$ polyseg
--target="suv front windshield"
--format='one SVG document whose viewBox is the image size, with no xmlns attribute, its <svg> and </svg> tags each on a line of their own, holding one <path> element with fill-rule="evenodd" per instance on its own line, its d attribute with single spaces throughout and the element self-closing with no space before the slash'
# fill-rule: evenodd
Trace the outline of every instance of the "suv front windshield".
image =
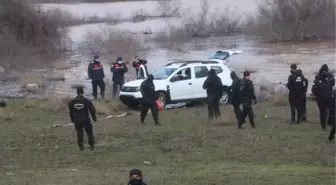
<svg viewBox="0 0 336 185">
<path fill-rule="evenodd" d="M 165 79 L 169 77 L 171 74 L 177 70 L 177 68 L 163 68 L 159 69 L 153 72 L 152 74 L 154 77 L 154 79 L 159 80 Z"/>
<path fill-rule="evenodd" d="M 229 53 L 227 52 L 215 52 L 217 53 L 209 58 L 210 59 L 217 59 L 224 60 L 228 58 L 229 57 Z"/>
</svg>

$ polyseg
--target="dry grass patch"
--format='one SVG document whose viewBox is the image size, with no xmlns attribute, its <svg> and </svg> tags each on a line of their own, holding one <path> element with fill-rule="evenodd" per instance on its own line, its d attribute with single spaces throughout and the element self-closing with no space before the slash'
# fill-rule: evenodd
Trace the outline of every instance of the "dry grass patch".
<svg viewBox="0 0 336 185">
<path fill-rule="evenodd" d="M 11 121 L 15 119 L 16 115 L 16 113 L 14 112 L 9 111 L 5 108 L 0 108 L 0 120 L 4 122 L 9 121 Z"/>
<path fill-rule="evenodd" d="M 287 106 L 289 104 L 288 101 L 288 93 L 285 93 L 277 92 L 273 94 L 271 94 L 271 96 L 269 98 L 269 103 L 270 101 L 272 105 L 277 106 Z"/>
</svg>

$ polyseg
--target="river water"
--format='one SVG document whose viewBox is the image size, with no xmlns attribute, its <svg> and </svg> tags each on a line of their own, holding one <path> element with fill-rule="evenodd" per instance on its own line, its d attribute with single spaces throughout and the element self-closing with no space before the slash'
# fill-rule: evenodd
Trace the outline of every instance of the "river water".
<svg viewBox="0 0 336 185">
<path fill-rule="evenodd" d="M 216 51 L 227 49 L 230 47 L 236 46 L 233 48 L 244 52 L 231 58 L 229 64 L 231 68 L 239 72 L 246 70 L 252 71 L 252 77 L 256 84 L 269 84 L 281 82 L 285 82 L 289 74 L 289 64 L 296 63 L 302 69 L 306 77 L 311 81 L 321 65 L 325 63 L 329 65 L 331 69 L 335 69 L 335 42 L 323 42 L 305 43 L 263 44 L 256 42 L 250 38 L 245 36 L 233 36 L 229 37 L 214 37 L 185 43 L 184 51 L 178 51 L 165 48 L 153 42 L 149 42 L 152 49 L 138 55 L 143 56 L 149 61 L 149 70 L 152 71 L 160 67 L 173 60 L 206 59 Z M 87 79 L 87 67 L 88 63 L 92 58 L 92 53 L 82 51 L 77 47 L 82 45 L 84 37 L 87 32 L 94 32 L 98 31 L 103 27 L 112 27 L 108 24 L 86 24 L 88 25 L 71 26 L 69 35 L 73 44 L 73 54 L 67 60 L 61 61 L 64 63 L 77 63 L 75 67 L 60 70 L 66 77 L 66 81 L 54 83 L 49 90 L 53 95 L 73 95 L 74 90 L 70 88 L 75 84 L 81 84 L 87 87 L 87 92 L 91 92 L 91 87 L 90 83 Z M 69 11 L 77 16 L 105 16 L 108 14 L 116 13 L 124 19 L 128 19 L 136 12 L 140 10 L 156 14 L 157 2 L 149 1 L 137 1 L 133 2 L 84 4 L 46 4 L 42 6 L 48 9 L 57 7 Z M 118 29 L 134 33 L 140 33 L 145 30 L 150 30 L 154 34 L 167 28 L 171 25 L 178 26 L 181 22 L 176 18 L 158 18 L 136 23 L 130 22 L 124 22 L 113 26 Z M 209 0 L 210 9 L 212 13 L 219 11 L 228 5 L 236 9 L 237 11 L 249 13 L 256 11 L 256 2 L 243 0 L 227 1 Z M 200 0 L 179 0 L 180 5 L 184 11 L 195 11 L 199 10 Z M 104 63 L 106 76 L 106 83 L 111 84 L 111 74 L 109 70 L 110 63 L 116 59 L 101 55 L 102 61 Z M 132 80 L 134 75 L 132 69 L 126 80 Z M 145 35 L 137 34 L 141 37 L 149 37 Z"/>
</svg>

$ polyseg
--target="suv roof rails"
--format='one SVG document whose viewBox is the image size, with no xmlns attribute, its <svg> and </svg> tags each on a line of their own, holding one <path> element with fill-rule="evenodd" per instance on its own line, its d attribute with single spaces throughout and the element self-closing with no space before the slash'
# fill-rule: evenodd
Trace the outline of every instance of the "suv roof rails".
<svg viewBox="0 0 336 185">
<path fill-rule="evenodd" d="M 204 64 L 218 64 L 218 62 L 216 61 L 204 61 L 195 60 L 191 61 L 185 61 L 173 62 L 169 63 L 166 65 L 164 66 L 169 66 L 173 64 L 183 64 L 179 67 L 183 67 L 189 64 L 199 63 Z"/>
</svg>

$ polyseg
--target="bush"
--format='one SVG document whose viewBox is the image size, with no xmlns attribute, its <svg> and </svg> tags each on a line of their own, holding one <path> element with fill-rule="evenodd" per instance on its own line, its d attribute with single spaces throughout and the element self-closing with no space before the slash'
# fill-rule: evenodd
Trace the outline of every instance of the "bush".
<svg viewBox="0 0 336 185">
<path fill-rule="evenodd" d="M 268 41 L 289 41 L 298 40 L 302 41 L 305 40 L 328 39 L 335 39 L 335 0 L 268 0 L 264 3 L 259 5 L 258 10 L 258 15 L 248 22 L 249 27 L 249 31 L 259 36 Z"/>
<path fill-rule="evenodd" d="M 157 1 L 157 4 L 156 11 L 160 12 L 158 16 L 163 17 L 176 17 L 180 16 L 181 10 L 180 8 L 181 6 L 179 2 L 180 1 L 172 0 L 159 0 L 161 1 Z"/>
</svg>

